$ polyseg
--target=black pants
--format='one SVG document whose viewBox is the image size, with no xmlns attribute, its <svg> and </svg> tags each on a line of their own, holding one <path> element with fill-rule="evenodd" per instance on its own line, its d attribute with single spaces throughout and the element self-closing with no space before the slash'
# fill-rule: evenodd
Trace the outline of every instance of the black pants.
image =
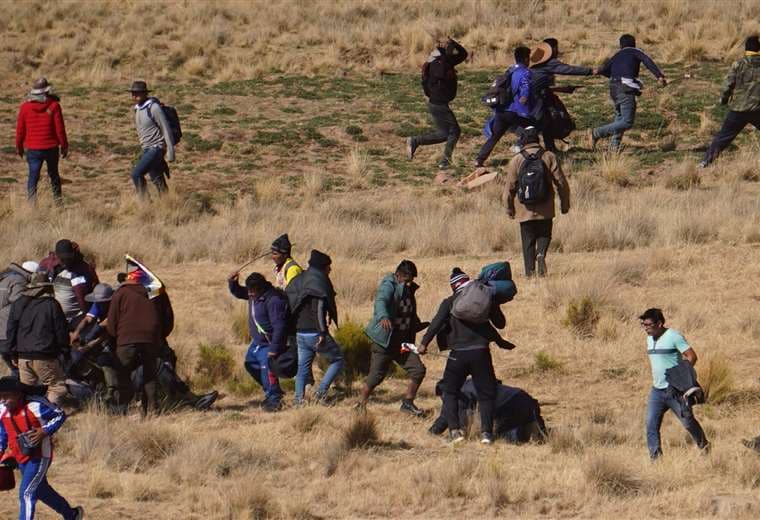
<svg viewBox="0 0 760 520">
<path fill-rule="evenodd" d="M 526 276 L 532 276 L 535 270 L 537 256 L 542 256 L 545 258 L 551 241 L 553 220 L 551 219 L 544 219 L 521 222 L 520 226 L 525 272 Z"/>
<path fill-rule="evenodd" d="M 458 429 L 462 427 L 460 419 L 460 405 L 458 397 L 459 392 L 467 377 L 471 374 L 478 397 L 478 406 L 481 422 L 481 432 L 493 433 L 493 426 L 494 406 L 497 389 L 497 381 L 494 371 L 490 349 L 485 348 L 471 351 L 453 351 L 451 355 L 456 359 L 448 358 L 442 379 L 443 401 L 443 415 L 450 430 Z"/>
<path fill-rule="evenodd" d="M 444 158 L 450 160 L 461 133 L 461 130 L 454 114 L 447 104 L 441 105 L 428 103 L 428 109 L 434 124 L 437 128 L 437 131 L 419 136 L 413 137 L 414 143 L 418 145 L 428 145 L 446 142 L 444 150 Z"/>
<path fill-rule="evenodd" d="M 116 351 L 116 357 L 119 364 L 117 377 L 119 386 L 118 404 L 127 405 L 134 395 L 131 376 L 138 367 L 142 367 L 143 373 L 143 383 L 141 387 L 141 405 L 143 415 L 147 415 L 147 412 L 156 410 L 156 383 L 157 363 L 156 346 L 152 344 L 132 344 L 117 346 Z"/>
<path fill-rule="evenodd" d="M 490 155 L 494 147 L 505 133 L 512 127 L 523 127 L 530 126 L 530 121 L 513 112 L 496 112 L 491 136 L 481 148 L 477 156 L 476 161 L 479 165 L 483 165 Z"/>
<path fill-rule="evenodd" d="M 724 149 L 728 147 L 731 143 L 745 127 L 748 123 L 754 125 L 756 129 L 760 130 L 760 110 L 743 112 L 730 111 L 728 112 L 720 130 L 714 137 L 704 157 L 704 162 L 708 164 L 714 161 Z"/>
</svg>

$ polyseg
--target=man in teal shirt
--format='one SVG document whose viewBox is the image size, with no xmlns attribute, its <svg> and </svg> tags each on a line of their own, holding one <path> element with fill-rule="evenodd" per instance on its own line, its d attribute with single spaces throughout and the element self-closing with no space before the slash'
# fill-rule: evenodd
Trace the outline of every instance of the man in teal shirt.
<svg viewBox="0 0 760 520">
<path fill-rule="evenodd" d="M 647 351 L 652 369 L 653 383 L 649 398 L 647 412 L 647 443 L 651 459 L 657 459 L 662 453 L 660 435 L 660 429 L 663 418 L 668 409 L 672 410 L 679 420 L 690 434 L 700 449 L 707 450 L 709 445 L 701 426 L 692 413 L 685 417 L 680 402 L 667 392 L 668 384 L 665 374 L 666 370 L 676 366 L 684 358 L 694 366 L 697 361 L 697 355 L 679 332 L 665 327 L 665 319 L 661 309 L 652 308 L 645 311 L 639 318 L 642 326 L 647 334 Z"/>
</svg>

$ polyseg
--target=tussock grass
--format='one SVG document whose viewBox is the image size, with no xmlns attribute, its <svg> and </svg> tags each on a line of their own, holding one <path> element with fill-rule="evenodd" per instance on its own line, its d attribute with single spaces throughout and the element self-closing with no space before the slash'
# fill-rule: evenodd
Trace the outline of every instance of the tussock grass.
<svg viewBox="0 0 760 520">
<path fill-rule="evenodd" d="M 596 330 L 596 326 L 600 318 L 598 307 L 590 297 L 586 296 L 578 299 L 571 300 L 567 305 L 562 323 L 566 327 L 570 329 L 577 335 L 581 337 L 590 337 L 594 336 Z"/>
<path fill-rule="evenodd" d="M 207 388 L 219 383 L 230 380 L 234 371 L 235 361 L 227 348 L 223 345 L 212 345 L 200 344 L 198 351 L 198 360 L 195 367 L 196 376 L 194 382 L 197 385 L 202 388 Z"/>
<path fill-rule="evenodd" d="M 600 155 L 592 168 L 596 172 L 609 183 L 616 186 L 624 188 L 633 185 L 633 175 L 637 168 L 638 162 L 634 156 L 616 152 L 605 152 Z"/>
<path fill-rule="evenodd" d="M 583 472 L 587 482 L 601 494 L 616 497 L 622 497 L 634 495 L 640 492 L 643 487 L 643 482 L 641 478 L 636 475 L 621 462 L 605 454 L 596 454 L 589 457 L 584 463 L 583 468 Z"/>
<path fill-rule="evenodd" d="M 714 404 L 719 404 L 727 399 L 734 390 L 734 378 L 731 366 L 726 358 L 721 355 L 717 354 L 706 358 L 700 362 L 697 366 L 699 377 L 699 381 L 704 391 L 706 402 Z"/>
<path fill-rule="evenodd" d="M 669 189 L 683 191 L 694 189 L 700 187 L 702 180 L 693 162 L 683 162 L 678 165 L 667 179 L 664 185 Z"/>
<path fill-rule="evenodd" d="M 534 356 L 534 368 L 540 372 L 561 371 L 562 367 L 562 362 L 558 360 L 549 354 L 543 351 L 538 351 Z"/>
</svg>

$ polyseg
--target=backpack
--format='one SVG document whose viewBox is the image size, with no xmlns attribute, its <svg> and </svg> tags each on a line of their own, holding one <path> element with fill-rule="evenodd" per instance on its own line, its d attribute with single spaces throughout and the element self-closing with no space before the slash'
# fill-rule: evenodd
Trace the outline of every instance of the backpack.
<svg viewBox="0 0 760 520">
<path fill-rule="evenodd" d="M 542 156 L 545 150 L 541 149 L 536 154 L 530 154 L 523 150 L 520 153 L 524 159 L 517 176 L 517 190 L 518 200 L 525 205 L 531 205 L 540 203 L 546 200 L 551 195 L 546 164 L 542 161 Z"/>
<path fill-rule="evenodd" d="M 506 107 L 511 103 L 513 96 L 511 85 L 512 70 L 511 66 L 505 73 L 495 78 L 486 92 L 481 98 L 481 102 L 486 106 L 490 108 L 495 109 Z"/>
<path fill-rule="evenodd" d="M 544 116 L 545 120 L 543 126 L 544 130 L 544 134 L 554 139 L 565 139 L 576 129 L 576 125 L 563 102 L 555 94 L 550 93 L 546 99 L 546 106 Z"/>
<path fill-rule="evenodd" d="M 452 306 L 451 314 L 458 319 L 468 322 L 478 324 L 487 322 L 490 316 L 492 301 L 492 294 L 488 287 L 482 282 L 478 280 L 473 280 L 462 288 L 455 297 Z"/>
<path fill-rule="evenodd" d="M 180 120 L 176 109 L 172 106 L 166 105 L 160 102 L 159 98 L 150 98 L 152 102 L 143 107 L 147 110 L 147 115 L 156 126 L 159 126 L 150 111 L 150 107 L 155 103 L 159 105 L 163 112 L 167 120 L 171 133 L 172 144 L 176 145 L 181 141 L 182 135 Z"/>
<path fill-rule="evenodd" d="M 427 61 L 422 65 L 421 72 L 421 83 L 425 94 L 429 99 L 434 91 L 446 99 L 446 103 L 452 101 L 456 96 L 457 85 L 456 82 L 457 76 L 455 68 L 449 64 L 443 55 L 437 57 L 432 61 Z M 430 74 L 430 67 L 434 64 L 444 67 L 444 78 L 433 78 Z"/>
<path fill-rule="evenodd" d="M 512 280 L 511 265 L 507 262 L 497 262 L 483 267 L 477 279 L 487 285 L 492 294 L 494 302 L 500 305 L 511 301 L 517 293 L 517 288 Z"/>
</svg>

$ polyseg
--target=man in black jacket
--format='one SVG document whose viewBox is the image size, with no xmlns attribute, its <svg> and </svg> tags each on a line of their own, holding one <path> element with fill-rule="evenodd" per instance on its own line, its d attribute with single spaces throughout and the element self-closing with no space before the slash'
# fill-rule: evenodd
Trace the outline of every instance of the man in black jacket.
<svg viewBox="0 0 760 520">
<path fill-rule="evenodd" d="M 47 396 L 48 400 L 57 405 L 61 404 L 62 398 L 66 395 L 65 376 L 59 357 L 69 351 L 69 339 L 68 322 L 59 302 L 54 298 L 53 284 L 48 282 L 44 273 L 35 273 L 19 298 L 12 304 L 8 322 L 7 333 L 11 354 L 17 359 L 20 381 L 28 385 L 47 385 L 48 389 Z"/>
<path fill-rule="evenodd" d="M 471 375 L 477 392 L 481 423 L 481 443 L 490 445 L 493 441 L 493 424 L 494 402 L 497 391 L 497 381 L 494 370 L 489 344 L 494 341 L 500 348 L 511 350 L 516 346 L 500 337 L 491 322 L 473 323 L 461 320 L 452 314 L 452 309 L 455 298 L 459 297 L 467 284 L 474 283 L 459 267 L 453 269 L 450 279 L 450 283 L 453 294 L 442 302 L 419 346 L 419 354 L 424 354 L 433 338 L 437 336 L 439 348 L 450 348 L 452 352 L 446 364 L 442 381 L 443 399 L 443 412 L 450 430 L 449 435 L 450 442 L 457 443 L 465 439 L 461 428 L 458 396 L 461 388 L 467 377 Z M 492 313 L 494 322 L 498 307 L 494 305 Z"/>
<path fill-rule="evenodd" d="M 428 110 L 438 131 L 432 133 L 410 137 L 407 141 L 407 154 L 410 161 L 420 145 L 428 145 L 446 142 L 443 157 L 438 165 L 440 169 L 446 169 L 450 167 L 452 154 L 461 133 L 456 117 L 450 108 L 449 103 L 456 97 L 457 89 L 457 76 L 455 67 L 467 58 L 467 51 L 458 43 L 449 37 L 437 42 L 436 48 L 430 55 L 423 67 L 422 74 L 422 87 L 428 99 Z"/>
<path fill-rule="evenodd" d="M 556 153 L 555 139 L 551 137 L 551 131 L 548 127 L 549 122 L 546 116 L 547 104 L 551 101 L 550 97 L 556 93 L 573 93 L 576 87 L 571 86 L 555 87 L 555 75 L 589 76 L 594 73 L 593 68 L 568 65 L 559 60 L 558 40 L 554 38 L 547 38 L 531 51 L 530 64 L 532 71 L 532 77 L 531 91 L 534 95 L 533 117 L 541 131 L 544 141 L 544 148 Z"/>
</svg>

